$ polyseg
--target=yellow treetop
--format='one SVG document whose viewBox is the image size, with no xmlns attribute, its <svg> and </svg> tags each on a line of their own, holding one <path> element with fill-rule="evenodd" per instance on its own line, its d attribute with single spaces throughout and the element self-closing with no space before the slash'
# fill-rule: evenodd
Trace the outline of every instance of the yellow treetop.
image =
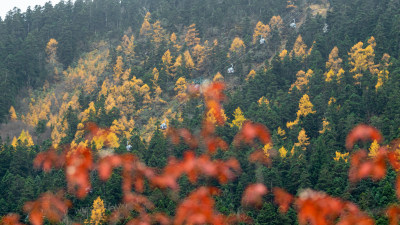
<svg viewBox="0 0 400 225">
<path fill-rule="evenodd" d="M 187 92 L 186 94 L 187 87 L 187 83 L 185 78 L 184 77 L 180 77 L 176 82 L 174 90 L 177 92 L 176 98 L 180 100 L 181 101 L 185 101 L 187 97 Z"/>
<path fill-rule="evenodd" d="M 17 147 L 18 143 L 18 141 L 16 137 L 14 136 L 12 140 L 11 144 L 13 147 Z"/>
<path fill-rule="evenodd" d="M 17 120 L 17 116 L 15 110 L 13 106 L 11 106 L 9 110 L 9 115 L 11 120 L 13 121 Z"/>
<path fill-rule="evenodd" d="M 146 17 L 145 15 L 144 21 L 141 27 L 140 31 L 140 35 L 143 35 L 147 37 L 151 35 L 152 31 L 151 25 L 149 21 L 151 16 L 150 12 L 147 12 Z"/>
<path fill-rule="evenodd" d="M 341 153 L 337 151 L 335 153 L 336 156 L 333 158 L 335 161 L 339 161 L 341 159 L 345 161 L 346 162 L 348 161 L 348 157 L 349 155 L 348 151 L 347 153 Z"/>
<path fill-rule="evenodd" d="M 230 49 L 229 47 L 230 52 L 240 53 L 244 53 L 245 49 L 246 48 L 244 43 L 243 40 L 238 37 L 235 37 L 231 44 Z"/>
<path fill-rule="evenodd" d="M 293 47 L 294 56 L 299 57 L 304 57 L 306 55 L 306 51 L 307 47 L 303 41 L 301 36 L 300 34 L 297 38 Z"/>
<path fill-rule="evenodd" d="M 144 84 L 140 89 L 139 91 L 141 95 L 143 95 L 147 94 L 150 90 L 149 86 L 146 84 Z"/>
<path fill-rule="evenodd" d="M 262 96 L 264 97 L 261 97 L 258 101 L 258 103 L 260 106 L 264 104 L 267 105 L 269 105 L 270 102 L 269 101 L 266 97 Z"/>
<path fill-rule="evenodd" d="M 235 126 L 239 128 L 240 129 L 242 128 L 242 124 L 247 120 L 244 116 L 242 111 L 239 106 L 234 112 L 234 118 L 232 122 L 231 127 Z"/>
<path fill-rule="evenodd" d="M 165 31 L 161 26 L 161 22 L 157 20 L 153 25 L 153 40 L 152 40 L 156 47 L 158 48 L 163 40 L 165 39 Z"/>
<path fill-rule="evenodd" d="M 199 35 L 195 27 L 195 24 L 192 24 L 188 27 L 187 32 L 185 38 L 186 45 L 189 47 L 194 46 L 200 43 L 200 38 L 198 38 L 198 34 Z"/>
<path fill-rule="evenodd" d="M 194 56 L 197 67 L 197 69 L 201 70 L 204 65 L 205 60 L 207 55 L 208 55 L 208 50 L 210 50 L 206 46 L 208 43 L 206 40 L 205 46 L 203 46 L 199 44 L 195 45 L 193 48 L 193 56 Z"/>
<path fill-rule="evenodd" d="M 194 69 L 195 67 L 195 65 L 189 51 L 187 49 L 184 53 L 185 64 L 186 68 L 190 69 Z"/>
<path fill-rule="evenodd" d="M 105 108 L 107 112 L 109 112 L 114 108 L 112 107 L 116 107 L 116 103 L 114 98 L 111 94 L 109 95 L 108 95 L 106 100 L 105 103 Z"/>
<path fill-rule="evenodd" d="M 389 59 L 390 61 L 390 54 L 389 56 L 386 52 L 383 56 L 379 65 L 379 70 L 377 83 L 375 87 L 377 91 L 382 85 L 383 85 L 384 81 L 388 79 L 389 73 L 388 68 L 390 64 Z"/>
<path fill-rule="evenodd" d="M 378 153 L 378 149 L 379 151 L 380 146 L 377 141 L 378 140 L 374 140 L 371 144 L 371 147 L 370 145 L 368 156 L 371 157 L 375 157 Z"/>
<path fill-rule="evenodd" d="M 169 66 L 171 64 L 172 60 L 171 54 L 169 48 L 164 54 L 162 57 L 162 61 L 165 66 Z"/>
<path fill-rule="evenodd" d="M 323 128 L 323 129 L 318 132 L 322 134 L 324 133 L 328 130 L 329 131 L 330 129 L 329 124 L 329 120 L 328 122 L 326 118 L 324 118 L 322 122 Z"/>
<path fill-rule="evenodd" d="M 254 78 L 256 74 L 255 70 L 251 70 L 247 76 L 246 79 L 247 82 L 249 79 L 253 79 Z"/>
<path fill-rule="evenodd" d="M 309 80 L 312 76 L 314 72 L 310 69 L 309 69 L 306 74 L 303 70 L 298 71 L 296 75 L 297 79 L 294 84 L 292 84 L 289 90 L 290 93 L 295 86 L 299 91 L 300 91 L 305 89 L 309 82 Z"/>
<path fill-rule="evenodd" d="M 29 131 L 22 130 L 20 135 L 18 139 L 22 144 L 27 146 L 28 147 L 33 146 L 34 144 L 33 140 L 30 134 L 29 135 Z"/>
<path fill-rule="evenodd" d="M 220 72 L 216 72 L 218 73 L 214 76 L 213 81 L 216 82 L 223 82 L 224 81 L 224 77 L 222 76 Z"/>
<path fill-rule="evenodd" d="M 338 53 L 339 51 L 337 47 L 335 46 L 329 55 L 329 59 L 326 63 L 326 67 L 328 71 L 329 72 L 325 72 L 325 80 L 326 82 L 330 82 L 334 76 L 335 77 L 336 77 L 338 83 L 340 83 L 340 79 L 341 79 L 344 73 L 344 71 L 341 67 L 342 60 L 343 59 L 339 58 Z"/>
<path fill-rule="evenodd" d="M 172 33 L 170 37 L 170 41 L 174 44 L 176 44 L 177 38 L 176 34 L 174 33 Z"/>
<path fill-rule="evenodd" d="M 287 55 L 288 51 L 285 49 L 283 50 L 282 51 L 279 55 L 280 59 L 283 60 Z"/>
<path fill-rule="evenodd" d="M 279 16 L 272 16 L 270 20 L 269 25 L 271 29 L 278 29 L 278 30 L 282 28 L 283 26 L 283 22 L 282 18 L 278 15 Z"/>
<path fill-rule="evenodd" d="M 135 54 L 134 47 L 135 49 L 134 41 L 134 37 L 132 34 L 130 38 L 126 35 L 124 35 L 122 39 L 121 45 L 122 47 L 122 51 L 124 52 L 125 56 L 128 61 L 128 62 L 132 63 L 135 56 Z"/>
<path fill-rule="evenodd" d="M 116 63 L 113 68 L 114 74 L 113 73 L 114 81 L 117 82 L 118 82 L 120 78 L 123 73 L 123 69 L 124 63 L 123 65 L 123 60 L 122 56 L 118 56 L 116 62 Z"/>
<path fill-rule="evenodd" d="M 285 135 L 286 135 L 285 129 L 284 131 L 281 127 L 278 127 L 277 132 L 280 137 L 284 140 L 286 139 Z"/>
<path fill-rule="evenodd" d="M 57 57 L 56 55 L 57 51 L 58 43 L 55 39 L 51 38 L 47 44 L 46 49 L 46 53 L 48 58 L 47 59 L 48 63 L 52 64 L 56 64 L 57 62 Z"/>
<path fill-rule="evenodd" d="M 267 159 L 270 155 L 270 151 L 273 147 L 271 143 L 267 143 L 263 148 L 263 151 L 266 158 L 267 156 Z"/>
<path fill-rule="evenodd" d="M 375 56 L 374 49 L 376 45 L 375 40 L 372 36 L 368 41 L 369 45 L 365 48 L 363 48 L 363 43 L 359 42 L 351 48 L 350 52 L 349 53 L 348 52 L 350 65 L 354 68 L 349 71 L 354 74 L 353 78 L 356 80 L 356 84 L 360 84 L 360 79 L 363 75 L 362 73 L 366 71 L 368 68 L 372 75 L 373 74 L 378 74 L 377 65 L 374 64 L 374 60 Z"/>
<path fill-rule="evenodd" d="M 153 82 L 154 84 L 158 81 L 159 77 L 159 72 L 157 68 L 155 67 L 152 72 L 153 76 Z"/>
<path fill-rule="evenodd" d="M 257 23 L 253 33 L 253 44 L 255 44 L 258 39 L 262 36 L 265 38 L 268 36 L 271 30 L 269 25 L 265 24 L 265 26 L 261 21 L 257 21 L 259 22 Z"/>
<path fill-rule="evenodd" d="M 90 220 L 89 222 L 85 221 L 85 224 L 95 225 L 99 225 L 105 223 L 106 216 L 105 213 L 105 209 L 103 200 L 99 196 L 93 203 L 93 208 L 91 213 Z"/>
<path fill-rule="evenodd" d="M 210 108 L 210 109 L 206 114 L 206 121 L 210 122 L 215 125 L 218 125 L 217 121 L 214 115 L 215 115 L 214 108 Z M 225 113 L 224 109 L 221 108 L 221 115 L 224 121 L 224 125 L 227 120 L 227 117 Z"/>
<path fill-rule="evenodd" d="M 288 151 L 283 147 L 285 146 L 283 146 L 277 151 L 279 151 L 281 158 L 286 158 L 287 154 Z"/>
<path fill-rule="evenodd" d="M 174 64 L 173 67 L 173 71 L 176 72 L 178 68 L 178 67 L 182 66 L 182 55 L 179 55 L 176 59 Z"/>
<path fill-rule="evenodd" d="M 309 114 L 313 114 L 317 112 L 312 110 L 313 106 L 313 105 L 310 101 L 309 96 L 306 94 L 305 93 L 301 99 L 300 98 L 299 107 L 299 111 L 298 109 L 297 115 L 298 117 L 302 116 L 304 117 L 308 115 Z"/>
<path fill-rule="evenodd" d="M 306 134 L 305 130 L 303 128 L 299 133 L 298 138 L 298 142 L 294 145 L 302 148 L 302 150 L 306 150 L 306 146 L 310 145 L 309 138 Z"/>
</svg>

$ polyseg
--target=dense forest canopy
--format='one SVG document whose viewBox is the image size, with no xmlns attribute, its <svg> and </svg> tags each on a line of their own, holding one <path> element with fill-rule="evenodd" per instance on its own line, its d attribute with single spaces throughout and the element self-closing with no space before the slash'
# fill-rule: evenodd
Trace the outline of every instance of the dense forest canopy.
<svg viewBox="0 0 400 225">
<path fill-rule="evenodd" d="M 386 209 L 391 206 L 389 216 L 397 215 L 396 180 L 400 150 L 397 140 L 400 136 L 400 65 L 399 61 L 400 35 L 400 1 L 396 0 L 295 0 L 287 1 L 265 0 L 178 0 L 76 0 L 38 6 L 33 9 L 10 11 L 0 23 L 0 183 L 0 215 L 4 216 L 12 212 L 23 215 L 20 220 L 26 224 L 36 207 L 49 199 L 57 200 L 60 211 L 65 211 L 68 204 L 61 199 L 67 199 L 73 205 L 62 218 L 45 215 L 47 219 L 62 219 L 63 223 L 106 223 L 111 221 L 113 211 L 129 198 L 137 200 L 143 194 L 153 203 L 155 207 L 131 211 L 121 223 L 126 224 L 131 218 L 164 218 L 176 216 L 174 223 L 185 223 L 182 208 L 188 209 L 200 196 L 222 214 L 244 214 L 254 223 L 277 224 L 315 223 L 300 210 L 309 195 L 314 208 L 322 201 L 342 206 L 347 213 L 332 211 L 333 215 L 324 218 L 333 223 L 338 216 L 344 221 L 349 212 L 376 224 L 389 224 Z M 91 163 L 79 165 L 84 178 L 63 172 L 83 157 Z M 216 213 L 207 223 L 217 223 L 220 214 Z M 190 165 L 201 164 L 195 172 L 186 168 Z M 137 174 L 128 182 L 126 172 Z M 131 186 L 135 182 L 135 195 L 129 195 Z M 216 186 L 220 194 L 215 196 L 215 189 L 201 186 Z M 353 172 L 362 167 L 363 171 L 356 176 Z M 357 204 L 356 210 L 348 202 Z M 257 208 L 247 207 L 256 203 Z"/>
</svg>

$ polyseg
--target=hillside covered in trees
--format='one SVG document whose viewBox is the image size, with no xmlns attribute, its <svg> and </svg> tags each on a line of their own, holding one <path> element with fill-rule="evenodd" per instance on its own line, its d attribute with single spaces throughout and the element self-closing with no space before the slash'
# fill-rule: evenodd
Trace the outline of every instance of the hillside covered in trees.
<svg viewBox="0 0 400 225">
<path fill-rule="evenodd" d="M 58 213 L 43 214 L 47 219 L 89 224 L 116 222 L 116 208 L 120 224 L 134 223 L 133 218 L 145 220 L 149 224 L 168 224 L 168 217 L 175 224 L 191 223 L 183 218 L 203 208 L 191 208 L 197 198 L 217 212 L 201 212 L 211 218 L 193 217 L 193 223 L 223 224 L 221 215 L 244 215 L 224 218 L 224 223 L 242 222 L 261 224 L 321 224 L 303 216 L 302 201 L 309 196 L 342 206 L 351 213 L 357 212 L 357 219 L 378 224 L 391 224 L 398 213 L 398 170 L 400 127 L 400 0 L 357 0 L 353 1 L 335 0 L 218 0 L 214 1 L 170 0 L 76 0 L 44 5 L 23 11 L 16 9 L 0 20 L 0 193 L 0 216 L 17 213 L 21 222 L 40 224 L 43 211 L 37 210 L 44 198 L 57 199 L 58 210 L 66 212 L 58 219 Z M 252 200 L 249 191 L 264 196 L 260 201 Z M 296 202 L 290 208 L 278 199 Z M 339 222 L 336 214 L 323 219 Z M 212 198 L 216 190 L 202 186 L 217 187 L 220 193 Z M 354 202 L 352 207 L 340 201 Z M 74 164 L 74 173 L 67 169 Z M 155 205 L 149 208 L 147 199 Z M 351 141 L 358 138 L 366 142 Z M 258 136 L 259 142 L 251 141 Z"/>
</svg>

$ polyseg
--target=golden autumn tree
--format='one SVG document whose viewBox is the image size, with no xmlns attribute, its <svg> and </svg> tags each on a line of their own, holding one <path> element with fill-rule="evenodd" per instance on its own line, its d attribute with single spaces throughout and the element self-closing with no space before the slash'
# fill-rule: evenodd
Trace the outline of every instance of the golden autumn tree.
<svg viewBox="0 0 400 225">
<path fill-rule="evenodd" d="M 254 78 L 256 74 L 255 70 L 251 70 L 245 79 L 247 81 Z"/>
<path fill-rule="evenodd" d="M 279 58 L 282 60 L 287 56 L 288 52 L 285 48 L 284 51 L 283 49 L 279 55 Z"/>
<path fill-rule="evenodd" d="M 179 50 L 183 47 L 182 46 L 178 44 L 177 39 L 177 37 L 175 33 L 172 33 L 170 37 L 170 41 L 175 49 L 177 50 L 175 51 L 181 51 Z"/>
<path fill-rule="evenodd" d="M 269 22 L 269 25 L 271 30 L 276 29 L 281 30 L 279 29 L 283 28 L 283 22 L 282 18 L 278 15 L 279 16 L 272 16 Z"/>
<path fill-rule="evenodd" d="M 369 45 L 365 48 L 363 48 L 363 42 L 359 42 L 351 48 L 350 52 L 348 53 L 349 57 L 349 61 L 352 68 L 349 72 L 354 73 L 353 78 L 354 78 L 356 82 L 354 83 L 362 85 L 361 84 L 360 80 L 363 76 L 363 74 L 368 68 L 371 74 L 377 74 L 378 71 L 376 67 L 377 67 L 374 63 L 375 54 L 374 51 L 376 44 L 374 37 L 371 37 L 368 41 Z"/>
<path fill-rule="evenodd" d="M 104 203 L 102 199 L 101 199 L 99 195 L 98 198 L 94 200 L 91 213 L 90 219 L 89 221 L 85 221 L 85 224 L 95 225 L 99 225 L 105 223 L 106 221 L 106 217 Z"/>
<path fill-rule="evenodd" d="M 180 101 L 186 101 L 187 97 L 187 92 L 186 94 L 187 87 L 187 83 L 185 78 L 183 77 L 181 77 L 176 81 L 174 90 L 177 92 L 176 98 Z"/>
<path fill-rule="evenodd" d="M 191 24 L 187 29 L 187 31 L 185 37 L 185 41 L 187 46 L 190 47 L 194 46 L 200 43 L 200 38 L 198 38 L 198 32 L 195 27 L 195 24 Z"/>
<path fill-rule="evenodd" d="M 139 91 L 141 96 L 142 95 L 143 97 L 143 104 L 148 104 L 152 102 L 150 95 L 150 87 L 146 84 L 144 84 L 140 89 Z"/>
<path fill-rule="evenodd" d="M 173 65 L 172 64 L 172 58 L 170 50 L 168 49 L 164 54 L 162 57 L 162 60 L 166 73 L 170 75 L 174 75 L 170 73 L 170 69 L 171 69 Z"/>
<path fill-rule="evenodd" d="M 266 97 L 263 96 L 257 101 L 259 106 L 260 106 L 264 105 L 269 106 L 270 102 Z"/>
<path fill-rule="evenodd" d="M 269 158 L 268 157 L 270 156 L 270 152 L 273 148 L 272 143 L 266 143 L 268 144 L 264 145 L 263 149 L 262 149 L 264 153 L 265 157 Z"/>
<path fill-rule="evenodd" d="M 122 56 L 118 56 L 116 62 L 116 63 L 113 68 L 114 73 L 113 76 L 115 82 L 118 82 L 119 81 L 121 76 L 123 73 L 123 67 L 124 65 Z"/>
<path fill-rule="evenodd" d="M 306 44 L 303 41 L 301 35 L 299 35 L 296 40 L 293 47 L 292 53 L 293 53 L 295 57 L 299 57 L 304 58 L 306 56 L 307 48 Z"/>
<path fill-rule="evenodd" d="M 13 121 L 17 120 L 17 116 L 15 110 L 13 106 L 11 106 L 9 110 L 9 116 L 12 121 Z"/>
<path fill-rule="evenodd" d="M 336 151 L 335 153 L 335 157 L 333 158 L 335 161 L 339 161 L 341 159 L 345 161 L 346 163 L 348 160 L 349 152 L 345 153 L 343 153 Z"/>
<path fill-rule="evenodd" d="M 46 46 L 47 62 L 53 65 L 57 64 L 57 53 L 58 43 L 56 39 L 51 38 L 47 44 Z"/>
<path fill-rule="evenodd" d="M 345 71 L 343 70 L 341 66 L 342 60 L 343 59 L 339 58 L 338 53 L 339 51 L 337 47 L 335 46 L 329 55 L 329 59 L 326 63 L 326 68 L 328 71 L 329 72 L 325 72 L 325 81 L 328 82 L 332 81 L 332 77 L 336 77 L 337 82 L 340 83 L 340 81 Z"/>
<path fill-rule="evenodd" d="M 380 147 L 379 142 L 378 144 L 377 140 L 374 140 L 371 144 L 369 150 L 368 156 L 371 157 L 375 157 L 378 153 L 378 151 Z"/>
<path fill-rule="evenodd" d="M 377 83 L 375 86 L 376 90 L 378 90 L 384 83 L 389 77 L 389 73 L 388 68 L 390 64 L 389 59 L 390 61 L 390 55 L 386 53 L 382 56 L 381 62 L 379 65 L 379 71 L 377 75 L 378 77 Z"/>
<path fill-rule="evenodd" d="M 210 123 L 218 126 L 220 124 L 218 123 L 217 122 L 217 121 L 215 117 L 215 110 L 214 108 L 210 108 L 208 112 L 206 114 L 206 118 L 205 120 Z M 220 112 L 221 116 L 223 119 L 223 123 L 224 125 L 227 120 L 228 119 L 223 108 L 221 108 Z"/>
<path fill-rule="evenodd" d="M 189 50 L 187 50 L 184 52 L 184 56 L 185 64 L 186 68 L 190 69 L 194 69 L 195 67 L 195 65 L 192 58 L 190 53 Z"/>
<path fill-rule="evenodd" d="M 297 78 L 294 84 L 292 84 L 289 90 L 290 93 L 295 86 L 299 91 L 305 90 L 309 82 L 309 80 L 312 76 L 314 72 L 310 69 L 309 69 L 306 74 L 303 70 L 298 71 L 298 72 L 296 75 Z"/>
<path fill-rule="evenodd" d="M 152 26 L 153 28 L 152 42 L 155 44 L 156 48 L 158 48 L 163 40 L 165 40 L 166 31 L 162 28 L 161 23 L 158 19 Z"/>
<path fill-rule="evenodd" d="M 151 18 L 151 13 L 149 12 L 147 12 L 144 18 L 144 20 L 141 27 L 140 31 L 140 35 L 147 37 L 149 37 L 151 35 L 152 31 L 151 25 L 149 21 Z"/>
<path fill-rule="evenodd" d="M 265 38 L 267 38 L 267 37 L 271 31 L 270 26 L 268 24 L 264 24 L 260 21 L 259 20 L 254 29 L 253 36 L 253 44 L 257 43 L 256 42 L 260 37 L 261 36 Z"/>
<path fill-rule="evenodd" d="M 284 146 L 283 146 L 278 150 L 281 158 L 286 158 L 287 154 L 287 152 L 288 152 Z"/>
<path fill-rule="evenodd" d="M 199 44 L 195 45 L 193 48 L 193 53 L 194 59 L 196 66 L 197 70 L 201 70 L 204 69 L 205 60 L 208 54 L 208 48 L 206 47 L 208 44 L 208 40 L 207 42 L 204 46 Z"/>
<path fill-rule="evenodd" d="M 297 140 L 298 138 L 298 140 L 294 145 L 291 151 L 292 156 L 294 153 L 294 148 L 296 147 L 300 147 L 302 151 L 306 150 L 306 147 L 310 144 L 309 139 L 309 137 L 307 136 L 305 131 L 304 128 L 299 132 Z"/>
<path fill-rule="evenodd" d="M 325 118 L 323 118 L 322 125 L 322 130 L 321 130 L 318 132 L 322 134 L 325 133 L 327 131 L 331 130 L 330 129 L 329 125 L 330 125 L 329 121 Z"/>
<path fill-rule="evenodd" d="M 135 55 L 134 47 L 135 49 L 134 41 L 134 37 L 132 34 L 131 37 L 129 37 L 126 35 L 125 34 L 122 38 L 121 45 L 121 49 L 123 52 L 125 56 L 125 59 L 132 65 Z"/>
<path fill-rule="evenodd" d="M 305 93 L 301 99 L 300 98 L 299 105 L 299 109 L 296 114 L 297 116 L 295 121 L 291 122 L 287 122 L 287 124 L 286 124 L 288 128 L 292 128 L 293 126 L 298 124 L 299 122 L 300 117 L 306 117 L 307 115 L 316 113 L 316 111 L 313 111 L 313 105 L 310 100 L 308 95 L 306 94 Z"/>
<path fill-rule="evenodd" d="M 238 37 L 235 37 L 231 44 L 230 48 L 229 49 L 230 53 L 234 53 L 238 55 L 244 54 L 246 47 L 243 41 L 243 40 Z"/>
<path fill-rule="evenodd" d="M 224 78 L 220 72 L 217 72 L 217 75 L 216 73 L 213 79 L 213 82 L 223 82 L 224 80 Z"/>
<path fill-rule="evenodd" d="M 244 116 L 242 111 L 239 106 L 234 112 L 233 117 L 234 115 L 234 119 L 232 121 L 231 127 L 237 126 L 236 127 L 240 129 L 241 129 L 243 124 L 247 119 Z"/>
<path fill-rule="evenodd" d="M 179 67 L 181 67 L 183 62 L 182 55 L 180 55 L 176 57 L 175 62 L 173 65 L 173 68 L 172 69 L 175 74 L 177 72 Z"/>
</svg>

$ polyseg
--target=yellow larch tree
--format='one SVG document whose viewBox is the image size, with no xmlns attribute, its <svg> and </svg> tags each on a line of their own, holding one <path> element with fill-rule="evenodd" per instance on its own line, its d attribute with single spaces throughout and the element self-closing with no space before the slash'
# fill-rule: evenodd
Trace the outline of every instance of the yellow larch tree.
<svg viewBox="0 0 400 225">
<path fill-rule="evenodd" d="M 15 110 L 13 106 L 11 106 L 9 110 L 9 114 L 10 118 L 12 121 L 16 121 L 17 120 L 17 116 Z"/>
<path fill-rule="evenodd" d="M 198 44 L 193 47 L 193 55 L 197 70 L 201 70 L 204 69 L 205 60 L 207 55 L 208 55 L 208 48 L 199 44 Z"/>
<path fill-rule="evenodd" d="M 307 47 L 305 43 L 303 41 L 301 35 L 299 35 L 296 40 L 294 44 L 292 52 L 293 52 L 294 56 L 299 57 L 300 57 L 304 58 L 306 55 L 306 51 Z"/>
<path fill-rule="evenodd" d="M 185 64 L 186 68 L 190 69 L 194 69 L 195 67 L 195 65 L 191 56 L 189 50 L 187 50 L 184 52 L 184 56 Z"/>
<path fill-rule="evenodd" d="M 374 49 L 376 45 L 376 43 L 374 37 L 371 37 L 368 41 L 369 45 L 365 48 L 363 48 L 363 42 L 359 42 L 351 48 L 350 52 L 348 53 L 349 57 L 349 61 L 352 68 L 349 72 L 354 73 L 353 78 L 357 81 L 354 83 L 358 84 L 361 84 L 360 80 L 363 75 L 362 73 L 369 69 L 370 73 L 373 74 L 377 74 L 377 65 L 374 64 L 374 60 L 375 56 Z"/>
<path fill-rule="evenodd" d="M 151 18 L 151 13 L 149 12 L 148 11 L 144 18 L 144 22 L 142 24 L 140 31 L 140 35 L 142 35 L 146 37 L 149 37 L 151 35 L 152 31 L 151 25 L 149 21 Z"/>
<path fill-rule="evenodd" d="M 268 144 L 264 145 L 263 149 L 262 149 L 264 153 L 265 157 L 269 158 L 270 154 L 270 152 L 273 148 L 273 147 L 271 143 L 266 143 Z"/>
<path fill-rule="evenodd" d="M 229 49 L 230 53 L 237 53 L 235 54 L 240 55 L 244 53 L 246 48 L 244 43 L 243 40 L 238 37 L 235 37 L 231 44 L 230 48 Z"/>
<path fill-rule="evenodd" d="M 111 111 L 115 106 L 116 108 L 116 102 L 114 96 L 111 94 L 109 94 L 106 99 L 105 104 L 105 108 L 107 113 Z"/>
<path fill-rule="evenodd" d="M 260 37 L 261 36 L 265 37 L 263 38 L 267 38 L 267 37 L 271 31 L 270 26 L 268 24 L 264 24 L 260 21 L 257 22 L 259 23 L 257 23 L 253 33 L 253 44 L 255 44 Z"/>
<path fill-rule="evenodd" d="M 177 92 L 176 98 L 181 101 L 186 101 L 187 97 L 187 83 L 185 78 L 183 77 L 181 77 L 176 81 L 174 90 Z"/>
<path fill-rule="evenodd" d="M 285 129 L 284 131 L 281 127 L 278 127 L 277 132 L 277 133 L 281 138 L 283 140 L 287 139 L 286 138 L 285 134 L 286 135 Z"/>
<path fill-rule="evenodd" d="M 334 76 L 335 77 L 336 77 L 337 82 L 340 83 L 340 81 L 345 71 L 343 70 L 341 66 L 342 60 L 343 59 L 339 58 L 338 53 L 339 51 L 337 47 L 335 46 L 329 55 L 329 59 L 326 63 L 326 68 L 328 71 L 324 73 L 325 77 L 325 81 L 328 82 L 330 82 Z"/>
<path fill-rule="evenodd" d="M 101 199 L 99 195 L 98 198 L 94 200 L 93 204 L 93 208 L 91 212 L 90 220 L 89 221 L 85 221 L 85 224 L 96 225 L 104 224 L 106 221 L 106 217 L 104 203 L 102 199 Z"/>
<path fill-rule="evenodd" d="M 307 136 L 305 131 L 304 128 L 299 132 L 298 138 L 298 142 L 294 144 L 296 145 L 294 146 L 301 147 L 302 150 L 306 150 L 306 147 L 310 144 L 309 139 L 309 137 Z"/>
<path fill-rule="evenodd" d="M 347 152 L 348 153 L 343 153 L 336 151 L 335 153 L 335 157 L 333 158 L 335 161 L 339 161 L 341 159 L 345 161 L 346 163 L 348 160 L 349 153 Z"/>
<path fill-rule="evenodd" d="M 282 18 L 278 15 L 279 16 L 272 16 L 269 22 L 269 27 L 270 25 L 271 30 L 276 29 L 281 30 L 279 29 L 283 28 L 283 22 Z"/>
<path fill-rule="evenodd" d="M 171 69 L 173 65 L 172 64 L 172 58 L 170 50 L 168 49 L 164 54 L 162 57 L 162 60 L 166 73 L 170 75 L 174 75 L 170 73 L 170 69 Z"/>
<path fill-rule="evenodd" d="M 170 37 L 170 41 L 173 45 L 173 47 L 177 50 L 175 51 L 180 51 L 180 50 L 182 46 L 177 43 L 177 37 L 175 33 L 172 33 Z"/>
<path fill-rule="evenodd" d="M 320 134 L 326 133 L 325 132 L 330 130 L 329 124 L 330 125 L 329 121 L 325 118 L 323 118 L 322 125 L 322 130 L 319 131 Z"/>
<path fill-rule="evenodd" d="M 134 41 L 134 37 L 132 34 L 131 37 L 129 37 L 126 35 L 125 34 L 122 38 L 121 44 L 121 48 L 125 56 L 125 59 L 132 65 L 135 55 L 134 47 L 135 49 Z"/>
<path fill-rule="evenodd" d="M 182 60 L 183 62 L 182 55 L 178 55 L 180 56 L 176 57 L 175 64 L 174 62 L 173 68 L 173 72 L 176 73 L 178 69 L 178 68 L 182 66 Z"/>
<path fill-rule="evenodd" d="M 313 114 L 317 112 L 315 111 L 313 111 L 313 105 L 310 100 L 308 95 L 306 94 L 305 93 L 301 99 L 300 98 L 299 105 L 299 109 L 296 114 L 297 116 L 295 121 L 291 122 L 287 122 L 286 126 L 291 129 L 293 126 L 298 124 L 301 116 L 304 117 L 308 115 L 309 114 Z"/>
<path fill-rule="evenodd" d="M 287 56 L 288 52 L 285 48 L 284 51 L 283 49 L 279 55 L 279 58 L 282 60 Z"/>
<path fill-rule="evenodd" d="M 11 144 L 13 147 L 17 147 L 18 143 L 18 141 L 16 137 L 14 136 L 12 140 Z"/>
<path fill-rule="evenodd" d="M 234 119 L 232 120 L 232 124 L 229 126 L 233 127 L 235 126 L 239 128 L 240 130 L 242 127 L 243 123 L 247 120 L 244 116 L 242 111 L 239 106 L 234 112 Z"/>
<path fill-rule="evenodd" d="M 185 41 L 187 46 L 190 47 L 194 46 L 200 43 L 200 38 L 198 38 L 198 32 L 195 27 L 195 24 L 191 24 L 187 29 L 187 31 L 185 37 Z"/>
<path fill-rule="evenodd" d="M 157 84 L 159 77 L 159 72 L 157 68 L 155 67 L 154 66 L 152 73 L 153 77 L 152 81 L 154 86 L 158 86 Z"/>
<path fill-rule="evenodd" d="M 213 79 L 213 82 L 223 82 L 224 80 L 224 78 L 220 72 L 217 72 L 217 75 L 216 73 Z"/>
<path fill-rule="evenodd" d="M 251 70 L 245 79 L 247 81 L 254 78 L 256 74 L 255 70 Z"/>
<path fill-rule="evenodd" d="M 264 97 L 261 97 L 258 101 L 258 105 L 260 106 L 264 105 L 269 106 L 270 102 L 267 98 L 263 96 Z"/>
<path fill-rule="evenodd" d="M 21 144 L 26 146 L 29 147 L 34 145 L 34 143 L 32 137 L 29 133 L 29 131 L 22 130 L 18 139 L 14 137 L 12 141 L 12 146 L 16 147 L 18 142 L 19 140 Z"/>
<path fill-rule="evenodd" d="M 118 56 L 116 62 L 116 63 L 113 68 L 114 73 L 113 76 L 115 82 L 119 82 L 120 78 L 123 73 L 123 68 L 124 64 L 123 62 L 123 58 L 122 56 Z"/>
<path fill-rule="evenodd" d="M 158 48 L 163 40 L 165 40 L 166 33 L 164 29 L 162 28 L 161 23 L 158 19 L 152 26 L 153 28 L 153 36 L 152 34 L 153 39 L 152 41 L 155 45 Z"/>
<path fill-rule="evenodd" d="M 55 39 L 51 38 L 47 44 L 46 46 L 47 62 L 53 65 L 57 64 L 57 58 L 56 54 L 57 54 L 58 43 Z"/>
<path fill-rule="evenodd" d="M 141 96 L 142 94 L 143 98 L 143 104 L 150 104 L 152 101 L 150 95 L 151 94 L 150 91 L 150 87 L 146 84 L 144 84 L 140 89 L 139 91 Z"/>
<path fill-rule="evenodd" d="M 286 150 L 284 146 L 283 146 L 278 150 L 280 154 L 281 159 L 282 158 L 286 158 L 287 154 L 288 151 Z"/>
<path fill-rule="evenodd" d="M 389 59 L 390 61 L 390 55 L 389 55 L 386 53 L 382 56 L 381 63 L 380 62 L 379 67 L 378 78 L 376 86 L 375 87 L 377 91 L 389 77 L 389 73 L 388 68 L 390 64 Z"/>
<path fill-rule="evenodd" d="M 211 122 L 213 124 L 218 126 L 217 120 L 216 119 L 214 115 L 215 115 L 215 110 L 214 108 L 210 108 L 210 109 L 206 114 L 206 121 Z M 223 117 L 224 125 L 227 120 L 228 119 L 225 113 L 224 109 L 221 108 L 220 112 L 221 114 L 222 119 Z"/>
<path fill-rule="evenodd" d="M 369 150 L 368 156 L 371 157 L 375 157 L 378 153 L 378 149 L 379 151 L 380 146 L 377 141 L 378 140 L 374 140 L 371 144 Z"/>
<path fill-rule="evenodd" d="M 303 70 L 298 71 L 296 75 L 297 78 L 294 84 L 292 84 L 289 90 L 290 93 L 295 86 L 299 91 L 305 90 L 309 82 L 309 80 L 312 76 L 314 72 L 310 69 L 309 69 L 306 74 Z"/>
</svg>

